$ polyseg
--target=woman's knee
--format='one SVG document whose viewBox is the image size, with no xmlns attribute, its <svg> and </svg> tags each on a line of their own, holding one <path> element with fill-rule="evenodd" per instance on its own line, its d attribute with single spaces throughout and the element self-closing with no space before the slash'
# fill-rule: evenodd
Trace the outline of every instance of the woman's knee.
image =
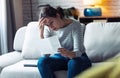
<svg viewBox="0 0 120 78">
<path fill-rule="evenodd" d="M 40 57 L 38 60 L 37 66 L 40 67 L 41 67 L 45 66 L 47 62 L 47 58 L 45 57 Z"/>
<path fill-rule="evenodd" d="M 73 66 L 79 63 L 78 62 L 76 59 L 71 59 L 70 61 L 69 59 L 68 66 L 68 67 Z M 80 61 L 79 60 L 79 62 L 80 62 Z"/>
<path fill-rule="evenodd" d="M 87 61 L 89 60 L 83 59 L 79 58 L 81 57 L 77 57 L 75 58 L 74 58 L 70 60 L 69 59 L 68 66 L 74 66 L 72 65 L 77 66 L 88 65 L 86 64 L 91 63 Z"/>
</svg>

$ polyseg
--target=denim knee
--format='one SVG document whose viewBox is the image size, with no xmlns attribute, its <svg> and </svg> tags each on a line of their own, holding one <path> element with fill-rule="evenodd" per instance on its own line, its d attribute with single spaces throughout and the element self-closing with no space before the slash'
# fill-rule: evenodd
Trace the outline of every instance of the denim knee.
<svg viewBox="0 0 120 78">
<path fill-rule="evenodd" d="M 89 67 L 90 67 L 90 61 L 88 64 L 87 58 L 83 59 L 81 57 L 78 57 L 74 58 L 70 60 L 69 59 L 68 66 L 68 78 L 72 78 L 78 74 L 85 70 Z"/>
<path fill-rule="evenodd" d="M 38 61 L 37 65 L 39 69 L 41 67 L 42 69 L 44 65 L 45 67 L 47 58 L 45 57 L 40 57 L 38 60 Z"/>
<path fill-rule="evenodd" d="M 73 65 L 76 63 L 74 59 L 71 59 L 70 61 L 69 59 L 68 66 Z"/>
</svg>

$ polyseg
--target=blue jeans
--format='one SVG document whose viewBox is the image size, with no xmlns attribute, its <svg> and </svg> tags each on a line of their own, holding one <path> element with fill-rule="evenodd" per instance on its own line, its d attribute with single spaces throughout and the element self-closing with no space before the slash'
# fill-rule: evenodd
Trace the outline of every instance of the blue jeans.
<svg viewBox="0 0 120 78">
<path fill-rule="evenodd" d="M 73 78 L 74 77 L 83 71 L 91 66 L 91 62 L 85 53 L 80 57 L 78 57 L 71 59 L 65 57 L 60 55 L 61 54 L 56 54 L 52 56 L 48 57 L 40 57 L 38 61 L 38 68 L 42 77 L 43 78 L 56 78 L 55 73 L 54 75 L 54 71 L 64 70 L 68 70 L 68 78 Z"/>
</svg>

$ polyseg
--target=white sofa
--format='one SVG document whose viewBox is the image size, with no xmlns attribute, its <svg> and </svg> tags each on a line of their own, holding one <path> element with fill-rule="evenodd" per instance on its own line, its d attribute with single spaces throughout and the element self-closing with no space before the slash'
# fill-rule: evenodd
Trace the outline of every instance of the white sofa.
<svg viewBox="0 0 120 78">
<path fill-rule="evenodd" d="M 35 64 L 36 66 L 39 57 L 41 56 L 39 46 L 39 33 L 38 22 L 30 22 L 27 26 L 21 27 L 16 33 L 14 40 L 14 49 L 15 51 L 5 54 L 1 56 L 0 57 L 0 78 L 41 78 L 39 71 L 38 71 L 37 67 L 24 67 L 24 64 Z M 120 53 L 120 23 L 118 22 L 110 23 L 101 22 L 97 23 L 90 23 L 86 25 L 86 29 L 84 35 L 84 43 L 86 50 L 86 52 L 91 60 L 93 65 L 96 64 L 100 63 L 112 57 L 118 57 Z M 58 78 L 67 78 L 67 71 L 56 71 L 55 73 L 57 77 Z"/>
</svg>

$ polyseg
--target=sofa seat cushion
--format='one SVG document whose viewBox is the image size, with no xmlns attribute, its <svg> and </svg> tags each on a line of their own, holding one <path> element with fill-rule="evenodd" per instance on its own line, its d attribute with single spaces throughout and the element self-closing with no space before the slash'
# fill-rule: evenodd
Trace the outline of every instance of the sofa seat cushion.
<svg viewBox="0 0 120 78">
<path fill-rule="evenodd" d="M 24 67 L 24 64 L 30 64 L 28 63 L 32 64 L 36 64 L 37 62 L 37 60 L 23 60 L 17 63 L 4 68 L 1 73 L 1 77 L 4 78 L 41 78 L 39 73 L 37 67 Z"/>
<path fill-rule="evenodd" d="M 2 78 L 42 78 L 39 72 L 37 67 L 24 67 L 24 64 L 35 64 L 36 65 L 38 60 L 23 60 L 17 63 L 6 67 L 2 70 L 1 75 Z M 56 71 L 55 74 L 57 74 L 57 78 L 68 78 L 66 76 L 67 72 L 65 71 Z"/>
<path fill-rule="evenodd" d="M 16 51 L 12 51 L 14 52 L 7 53 L 0 56 L 0 69 L 4 68 L 5 67 L 15 63 L 21 60 L 22 60 L 21 53 Z"/>
<path fill-rule="evenodd" d="M 86 52 L 88 56 L 91 60 L 93 62 L 97 62 L 104 61 L 110 58 L 120 55 L 120 22 L 107 22 L 109 23 L 101 22 L 95 22 L 87 24 L 85 32 L 84 40 L 84 44 L 86 49 Z"/>
<path fill-rule="evenodd" d="M 14 52 L 7 53 L 0 56 L 0 78 L 2 78 L 1 75 L 2 69 L 7 66 L 11 65 L 21 60 L 22 60 L 21 53 L 16 51 L 12 51 Z"/>
</svg>

